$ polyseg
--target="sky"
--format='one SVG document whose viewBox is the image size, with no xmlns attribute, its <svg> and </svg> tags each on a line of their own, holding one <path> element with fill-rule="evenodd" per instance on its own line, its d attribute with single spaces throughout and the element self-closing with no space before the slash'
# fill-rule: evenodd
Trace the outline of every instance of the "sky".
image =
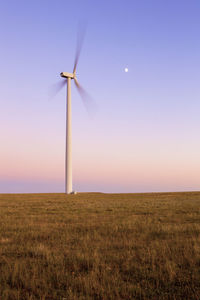
<svg viewBox="0 0 200 300">
<path fill-rule="evenodd" d="M 0 193 L 11 193 L 64 192 L 66 109 L 66 90 L 63 90 L 53 98 L 49 98 L 49 91 L 53 85 L 61 80 L 60 72 L 72 72 L 76 48 L 78 25 L 82 22 L 87 22 L 87 30 L 77 70 L 77 78 L 94 99 L 96 106 L 96 110 L 92 118 L 88 114 L 72 81 L 72 119 L 73 189 L 79 192 L 155 192 L 200 190 L 200 117 L 200 38 L 200 0 L 150 0 L 128 0 L 124 1 L 114 0 L 79 0 L 75 1 L 61 0 L 34 0 L 0 1 L 0 33 L 1 39 L 0 58 Z"/>
</svg>

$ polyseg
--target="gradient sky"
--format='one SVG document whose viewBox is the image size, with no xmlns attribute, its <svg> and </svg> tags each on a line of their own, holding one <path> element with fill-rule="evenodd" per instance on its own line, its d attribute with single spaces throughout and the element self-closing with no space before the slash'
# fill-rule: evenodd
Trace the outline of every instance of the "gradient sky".
<svg viewBox="0 0 200 300">
<path fill-rule="evenodd" d="M 200 0 L 170 0 L 166 1 L 156 0 L 128 0 L 124 1 L 114 0 L 79 0 L 73 1 L 65 0 L 36 0 L 32 1 L 22 0 L 0 1 L 0 34 L 1 38 L 0 55 L 0 79 L 1 83 L 0 100 L 0 192 L 64 192 L 64 185 L 66 90 L 61 91 L 55 98 L 50 100 L 48 92 L 52 85 L 60 80 L 59 74 L 63 71 L 72 72 L 75 54 L 78 23 L 83 20 L 87 22 L 87 31 L 77 71 L 77 76 L 80 82 L 95 99 L 98 108 L 93 119 L 89 118 L 72 82 L 73 188 L 78 191 L 125 192 L 170 191 L 200 190 L 200 34 Z M 129 69 L 128 73 L 123 72 L 125 67 Z"/>
</svg>

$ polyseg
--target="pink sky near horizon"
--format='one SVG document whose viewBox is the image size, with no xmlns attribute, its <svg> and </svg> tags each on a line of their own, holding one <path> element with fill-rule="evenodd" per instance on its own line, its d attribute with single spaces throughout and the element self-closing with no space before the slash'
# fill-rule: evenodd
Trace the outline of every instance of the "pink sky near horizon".
<svg viewBox="0 0 200 300">
<path fill-rule="evenodd" d="M 89 141 L 81 148 L 81 140 L 74 142 L 73 163 L 73 177 L 74 185 L 78 190 L 80 186 L 90 187 L 87 190 L 94 190 L 96 186 L 101 186 L 101 191 L 109 191 L 108 185 L 115 186 L 117 190 L 138 191 L 142 191 L 147 189 L 157 191 L 174 190 L 197 190 L 200 174 L 200 163 L 198 163 L 198 148 L 192 147 L 186 147 L 186 145 L 180 145 L 179 149 L 174 149 L 173 144 L 163 143 L 163 141 L 155 143 L 155 139 L 150 145 L 148 139 L 142 141 L 132 142 L 126 142 L 126 149 L 124 149 L 124 143 L 120 143 L 115 140 L 106 141 L 103 137 L 96 145 Z M 26 138 L 27 143 L 23 143 L 23 147 L 16 147 L 16 143 L 23 139 L 18 136 L 8 143 L 5 148 L 1 147 L 0 154 L 4 158 L 1 162 L 0 175 L 0 179 L 4 180 L 19 181 L 25 181 L 50 182 L 51 186 L 53 181 L 58 182 L 64 186 L 64 143 L 60 139 L 58 144 L 50 144 L 41 137 L 37 137 L 37 144 L 35 144 L 36 140 L 31 141 L 32 138 Z M 99 146 L 103 140 L 105 146 L 103 149 Z M 47 185 L 44 186 L 44 191 L 48 192 Z M 192 158 L 189 161 L 188 157 Z"/>
</svg>

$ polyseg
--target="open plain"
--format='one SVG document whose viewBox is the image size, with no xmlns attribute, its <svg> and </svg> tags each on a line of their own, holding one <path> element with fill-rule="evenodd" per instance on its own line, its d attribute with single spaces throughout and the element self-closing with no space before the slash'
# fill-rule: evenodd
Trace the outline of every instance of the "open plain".
<svg viewBox="0 0 200 300">
<path fill-rule="evenodd" d="M 54 194 L 0 194 L 0 300 L 11 299 L 114 299 L 200 299 L 200 192 L 182 192 L 178 193 L 113 194 L 93 193 L 81 193 L 76 195 Z"/>
</svg>

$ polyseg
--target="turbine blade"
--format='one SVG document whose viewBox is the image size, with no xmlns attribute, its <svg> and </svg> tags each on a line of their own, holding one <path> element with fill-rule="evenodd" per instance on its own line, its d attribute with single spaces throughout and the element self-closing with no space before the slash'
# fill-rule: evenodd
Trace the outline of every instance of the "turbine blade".
<svg viewBox="0 0 200 300">
<path fill-rule="evenodd" d="M 61 81 L 60 81 L 54 84 L 50 87 L 49 94 L 50 99 L 54 98 L 67 83 L 67 80 L 63 80 Z"/>
<path fill-rule="evenodd" d="M 92 98 L 86 91 L 79 83 L 76 78 L 74 78 L 75 84 L 78 91 L 83 101 L 83 103 L 88 113 L 91 115 L 94 111 L 96 107 L 94 100 Z"/>
<path fill-rule="evenodd" d="M 86 31 L 86 24 L 79 24 L 79 28 L 77 38 L 77 45 L 75 59 L 74 63 L 73 74 L 75 74 L 80 55 L 83 44 L 84 39 Z"/>
</svg>

